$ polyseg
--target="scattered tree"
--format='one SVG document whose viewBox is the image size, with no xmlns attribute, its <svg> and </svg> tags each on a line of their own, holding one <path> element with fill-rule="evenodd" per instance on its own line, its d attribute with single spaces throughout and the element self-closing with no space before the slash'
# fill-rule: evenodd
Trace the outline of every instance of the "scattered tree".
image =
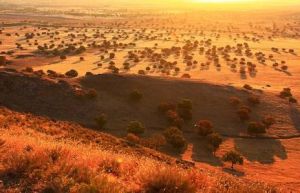
<svg viewBox="0 0 300 193">
<path fill-rule="evenodd" d="M 242 165 L 243 163 L 243 158 L 238 152 L 232 151 L 227 152 L 224 156 L 223 154 L 222 160 L 225 162 L 231 162 L 231 168 L 234 169 L 234 165 L 237 164 L 238 164 Z"/>
</svg>

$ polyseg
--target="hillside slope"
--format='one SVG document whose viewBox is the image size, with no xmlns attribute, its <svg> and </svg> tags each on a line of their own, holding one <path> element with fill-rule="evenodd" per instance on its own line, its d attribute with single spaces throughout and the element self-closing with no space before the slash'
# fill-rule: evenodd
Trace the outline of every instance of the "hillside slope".
<svg viewBox="0 0 300 193">
<path fill-rule="evenodd" d="M 91 192 L 117 193 L 130 192 L 167 192 L 171 193 L 214 192 L 230 192 L 234 193 L 241 192 L 278 192 L 273 188 L 261 183 L 255 183 L 232 177 L 228 175 L 207 170 L 200 170 L 195 168 L 185 169 L 178 165 L 169 157 L 149 149 L 138 147 L 131 147 L 124 141 L 102 133 L 97 133 L 68 122 L 54 121 L 47 118 L 12 111 L 2 107 L 0 107 L 0 144 L 1 148 L 0 155 L 0 192 L 36 192 L 49 193 L 82 192 L 86 193 Z"/>
<path fill-rule="evenodd" d="M 259 121 L 265 116 L 271 115 L 276 119 L 276 123 L 268 131 L 268 136 L 282 137 L 286 137 L 299 135 L 300 123 L 300 116 L 299 105 L 290 104 L 287 100 L 282 99 L 272 93 L 264 92 L 260 90 L 248 90 L 222 85 L 215 85 L 203 82 L 186 80 L 170 79 L 143 76 L 106 74 L 84 77 L 80 79 L 70 80 L 52 80 L 43 79 L 18 73 L 14 73 L 0 72 L 0 104 L 9 108 L 19 111 L 30 112 L 34 114 L 47 116 L 55 119 L 73 121 L 92 128 L 97 126 L 94 119 L 102 113 L 106 114 L 108 118 L 107 131 L 119 136 L 124 136 L 126 132 L 125 128 L 128 122 L 135 120 L 141 121 L 149 131 L 146 135 L 150 134 L 158 128 L 164 128 L 168 126 L 166 118 L 157 112 L 157 108 L 161 102 L 167 102 L 176 103 L 182 99 L 187 99 L 191 100 L 193 107 L 192 111 L 193 119 L 183 125 L 184 130 L 190 131 L 196 121 L 200 119 L 206 119 L 213 122 L 215 130 L 224 135 L 229 136 L 242 136 L 247 135 L 247 124 L 240 121 L 236 113 L 237 108 L 232 106 L 229 102 L 230 97 L 238 97 L 242 103 L 250 107 L 252 111 L 250 121 Z M 96 91 L 97 97 L 91 100 L 84 100 L 76 95 L 75 89 L 84 90 L 92 89 Z M 129 94 L 135 90 L 139 91 L 143 95 L 141 101 L 137 103 L 133 103 L 129 101 Z M 258 96 L 260 101 L 259 105 L 248 104 L 247 99 L 253 95 Z M 76 85 L 72 86 L 69 83 Z"/>
</svg>

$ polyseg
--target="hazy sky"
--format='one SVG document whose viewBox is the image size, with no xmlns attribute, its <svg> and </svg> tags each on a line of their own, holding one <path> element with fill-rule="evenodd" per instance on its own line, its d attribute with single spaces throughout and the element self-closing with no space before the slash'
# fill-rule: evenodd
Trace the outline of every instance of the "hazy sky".
<svg viewBox="0 0 300 193">
<path fill-rule="evenodd" d="M 71 6 L 74 5 L 79 5 L 96 6 L 107 5 L 114 6 L 130 4 L 131 5 L 142 5 L 147 6 L 154 5 L 166 7 L 171 6 L 169 7 L 179 6 L 177 7 L 185 6 L 190 7 L 188 6 L 198 7 L 205 6 L 214 7 L 212 6 L 219 7 L 233 6 L 256 7 L 263 8 L 278 7 L 282 7 L 293 6 L 294 8 L 299 6 L 300 11 L 300 0 L 0 0 L 0 2 L 4 1 L 12 3 L 16 2 L 21 3 L 36 3 L 40 4 L 40 3 L 53 5 L 57 5 L 62 4 Z"/>
</svg>

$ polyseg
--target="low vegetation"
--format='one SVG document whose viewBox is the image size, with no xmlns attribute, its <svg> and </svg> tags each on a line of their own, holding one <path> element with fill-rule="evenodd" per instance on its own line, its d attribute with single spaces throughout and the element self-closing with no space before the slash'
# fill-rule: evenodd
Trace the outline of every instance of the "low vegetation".
<svg viewBox="0 0 300 193">
<path fill-rule="evenodd" d="M 145 128 L 141 122 L 137 121 L 132 121 L 128 124 L 127 128 L 127 132 L 130 133 L 137 135 L 143 134 L 145 132 Z"/>
<path fill-rule="evenodd" d="M 171 127 L 167 129 L 163 133 L 168 143 L 172 145 L 175 148 L 180 149 L 184 147 L 187 143 L 185 137 L 184 139 L 183 133 L 182 131 L 175 127 Z"/>
</svg>

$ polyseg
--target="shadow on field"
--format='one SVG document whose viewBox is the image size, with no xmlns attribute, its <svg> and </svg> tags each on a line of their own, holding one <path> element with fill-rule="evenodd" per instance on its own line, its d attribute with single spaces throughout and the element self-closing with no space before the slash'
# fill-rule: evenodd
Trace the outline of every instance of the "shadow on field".
<svg viewBox="0 0 300 193">
<path fill-rule="evenodd" d="M 270 164 L 274 163 L 275 159 L 275 157 L 277 157 L 283 160 L 287 159 L 287 155 L 286 151 L 284 147 L 279 140 L 271 139 L 235 139 L 235 147 L 236 151 L 237 151 L 248 160 L 253 162 L 256 161 L 262 164 Z"/>
<path fill-rule="evenodd" d="M 295 127 L 299 132 L 300 130 L 300 111 L 295 107 L 291 107 L 291 109 L 290 116 L 293 123 Z"/>
<path fill-rule="evenodd" d="M 222 171 L 232 175 L 234 176 L 241 177 L 245 175 L 245 173 L 244 172 L 229 168 L 223 168 Z"/>
<path fill-rule="evenodd" d="M 198 139 L 197 141 L 193 140 L 193 147 L 192 156 L 192 160 L 196 162 L 201 162 L 206 163 L 213 166 L 222 166 L 223 164 L 221 160 L 217 157 L 213 155 L 212 151 L 208 146 L 208 144 L 206 140 L 202 139 Z"/>
</svg>

